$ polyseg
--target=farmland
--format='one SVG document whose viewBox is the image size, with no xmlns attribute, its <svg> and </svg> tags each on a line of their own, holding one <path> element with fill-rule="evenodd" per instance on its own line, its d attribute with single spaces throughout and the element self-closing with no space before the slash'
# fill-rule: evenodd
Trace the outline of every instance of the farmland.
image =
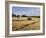
<svg viewBox="0 0 46 38">
<path fill-rule="evenodd" d="M 31 17 L 30 16 L 31 20 L 27 20 L 28 17 L 22 17 L 20 18 L 16 17 L 12 17 L 12 30 L 14 31 L 18 31 L 29 30 L 40 30 L 40 18 L 35 17 Z"/>
</svg>

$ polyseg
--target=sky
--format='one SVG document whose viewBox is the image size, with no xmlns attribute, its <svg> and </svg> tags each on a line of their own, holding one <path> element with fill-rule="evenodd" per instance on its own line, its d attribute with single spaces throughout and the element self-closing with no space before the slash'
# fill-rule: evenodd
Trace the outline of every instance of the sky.
<svg viewBox="0 0 46 38">
<path fill-rule="evenodd" d="M 15 15 L 22 15 L 33 16 L 40 16 L 40 8 L 38 7 L 14 7 L 13 5 L 12 9 L 12 13 Z"/>
</svg>

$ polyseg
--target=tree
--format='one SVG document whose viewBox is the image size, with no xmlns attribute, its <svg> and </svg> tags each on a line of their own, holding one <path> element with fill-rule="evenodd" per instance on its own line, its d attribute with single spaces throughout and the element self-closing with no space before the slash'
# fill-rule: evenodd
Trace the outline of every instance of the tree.
<svg viewBox="0 0 46 38">
<path fill-rule="evenodd" d="M 16 17 L 16 15 L 12 13 L 12 16 L 15 17 Z"/>
<path fill-rule="evenodd" d="M 15 15 L 14 15 L 15 17 L 17 16 Z"/>
<path fill-rule="evenodd" d="M 26 15 L 22 15 L 22 17 L 26 17 Z"/>
<path fill-rule="evenodd" d="M 13 18 L 14 16 L 14 14 L 12 13 Z"/>
<path fill-rule="evenodd" d="M 27 18 L 27 20 L 31 20 L 33 18 L 28 17 L 30 18 Z"/>
<path fill-rule="evenodd" d="M 20 15 L 17 15 L 17 17 L 20 17 Z"/>
</svg>

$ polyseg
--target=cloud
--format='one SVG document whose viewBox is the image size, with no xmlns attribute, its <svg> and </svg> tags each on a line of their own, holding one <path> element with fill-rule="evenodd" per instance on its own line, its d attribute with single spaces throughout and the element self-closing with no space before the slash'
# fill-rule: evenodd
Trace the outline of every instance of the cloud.
<svg viewBox="0 0 46 38">
<path fill-rule="evenodd" d="M 30 16 L 39 16 L 40 14 L 40 8 L 34 7 L 12 7 L 12 13 L 17 15 L 20 14 L 20 15 L 24 14 Z"/>
</svg>

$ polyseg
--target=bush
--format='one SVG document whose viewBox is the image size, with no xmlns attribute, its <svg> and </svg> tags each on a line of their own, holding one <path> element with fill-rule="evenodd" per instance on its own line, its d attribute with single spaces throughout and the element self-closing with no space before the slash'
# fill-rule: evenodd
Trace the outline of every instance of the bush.
<svg viewBox="0 0 46 38">
<path fill-rule="evenodd" d="M 22 15 L 21 17 L 26 17 L 26 15 Z"/>
<path fill-rule="evenodd" d="M 17 15 L 17 17 L 20 17 L 20 15 Z"/>
<path fill-rule="evenodd" d="M 33 18 L 29 18 L 26 20 L 31 20 Z"/>
</svg>

